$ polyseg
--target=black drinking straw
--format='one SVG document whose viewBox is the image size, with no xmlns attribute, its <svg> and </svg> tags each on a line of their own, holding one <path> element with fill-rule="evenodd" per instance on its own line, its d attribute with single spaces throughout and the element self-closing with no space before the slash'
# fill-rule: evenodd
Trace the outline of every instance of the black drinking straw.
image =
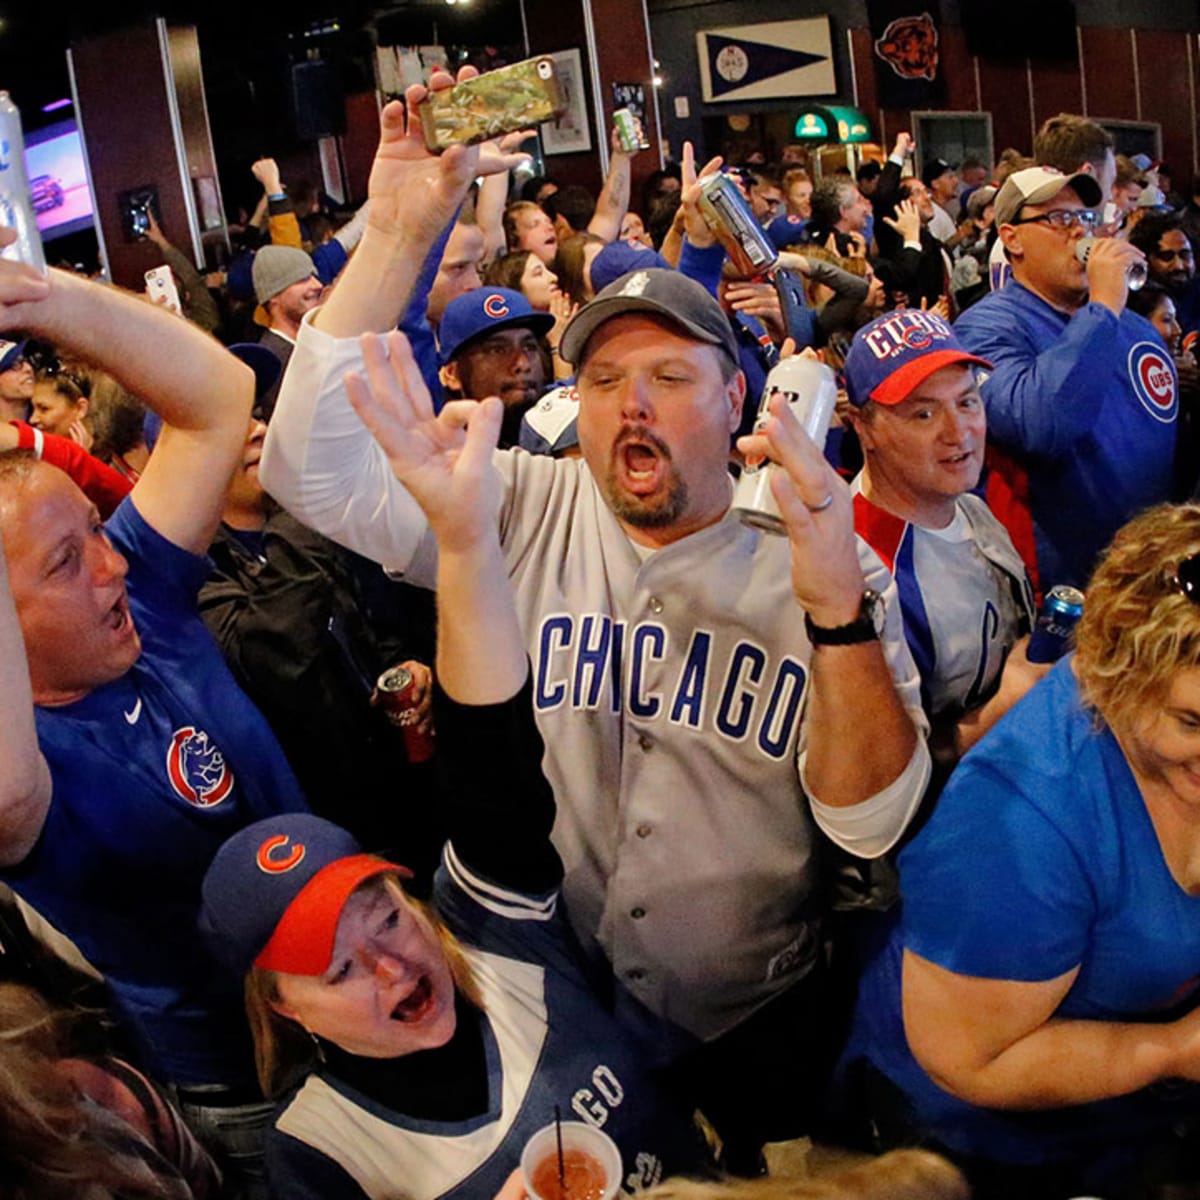
<svg viewBox="0 0 1200 1200">
<path fill-rule="evenodd" d="M 565 1173 L 561 1125 L 561 1116 L 560 1107 L 556 1104 L 554 1109 L 557 1149 L 558 1173 L 560 1187 L 565 1193 Z"/>
</svg>

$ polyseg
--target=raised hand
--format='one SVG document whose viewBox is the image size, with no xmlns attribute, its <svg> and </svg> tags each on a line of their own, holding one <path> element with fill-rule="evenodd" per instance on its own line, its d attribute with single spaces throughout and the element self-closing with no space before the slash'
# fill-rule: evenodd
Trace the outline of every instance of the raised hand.
<svg viewBox="0 0 1200 1200">
<path fill-rule="evenodd" d="M 34 322 L 28 305 L 47 299 L 51 289 L 51 277 L 45 277 L 35 268 L 27 264 L 16 262 L 0 256 L 0 330 L 33 328 Z M 0 227 L 0 251 L 17 241 L 17 232 L 9 227 Z"/>
<path fill-rule="evenodd" d="M 712 158 L 698 172 L 695 163 L 693 143 L 684 142 L 681 177 L 681 209 L 684 214 L 684 226 L 687 239 L 695 248 L 709 248 L 715 243 L 716 238 L 701 214 L 698 205 L 700 190 L 698 180 L 719 172 L 724 160 L 719 156 Z"/>
<path fill-rule="evenodd" d="M 921 221 L 919 208 L 916 202 L 910 199 L 903 199 L 897 205 L 895 217 L 884 216 L 883 221 L 900 235 L 906 243 L 920 241 Z"/>
<path fill-rule="evenodd" d="M 421 507 L 443 550 L 463 551 L 497 537 L 501 482 L 491 460 L 500 429 L 502 405 L 499 399 L 452 401 L 436 414 L 406 338 L 397 331 L 384 336 L 368 334 L 361 338 L 365 373 L 347 373 L 346 390 L 353 407 L 384 452 L 395 475 Z"/>
<path fill-rule="evenodd" d="M 802 428 L 781 395 L 774 396 L 769 404 L 769 417 L 760 433 L 738 438 L 738 448 L 745 456 L 766 456 L 783 469 L 771 471 L 771 488 L 787 528 L 791 546 L 793 591 L 799 603 L 818 626 L 835 627 L 852 621 L 858 613 L 864 586 L 856 548 L 851 497 L 848 485 L 840 478 Z"/>
<path fill-rule="evenodd" d="M 404 101 L 395 100 L 386 105 L 381 114 L 381 135 L 368 186 L 370 205 L 368 225 L 382 232 L 432 242 L 456 214 L 472 181 L 479 175 L 506 171 L 528 157 L 493 146 L 485 154 L 479 146 L 453 146 L 436 156 L 425 146 L 417 109 L 430 92 L 453 86 L 454 81 L 447 73 L 435 72 L 429 88 L 417 84 L 407 89 Z M 477 75 L 475 68 L 463 67 L 457 75 L 460 81 Z"/>
</svg>

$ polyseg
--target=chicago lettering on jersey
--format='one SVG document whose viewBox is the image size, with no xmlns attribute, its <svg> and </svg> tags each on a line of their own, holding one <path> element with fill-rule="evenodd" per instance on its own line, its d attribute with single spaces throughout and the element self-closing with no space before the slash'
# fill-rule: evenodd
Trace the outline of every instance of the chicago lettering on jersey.
<svg viewBox="0 0 1200 1200">
<path fill-rule="evenodd" d="M 653 620 L 632 625 L 603 614 L 559 614 L 543 617 L 538 633 L 535 669 L 535 709 L 545 713 L 565 706 L 584 711 L 610 710 L 643 722 L 664 720 L 680 728 L 715 734 L 737 743 L 751 738 L 762 754 L 778 761 L 789 753 L 807 683 L 806 666 L 789 656 L 773 663 L 764 647 L 747 639 L 736 641 L 725 656 L 714 651 L 714 632 L 697 628 L 686 647 L 672 647 L 670 630 Z"/>
</svg>

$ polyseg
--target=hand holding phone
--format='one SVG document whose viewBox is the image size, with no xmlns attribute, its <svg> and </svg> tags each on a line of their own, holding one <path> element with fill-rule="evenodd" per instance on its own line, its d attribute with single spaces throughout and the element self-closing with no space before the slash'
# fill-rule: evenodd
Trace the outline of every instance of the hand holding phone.
<svg viewBox="0 0 1200 1200">
<path fill-rule="evenodd" d="M 437 154 L 453 145 L 472 145 L 552 119 L 565 111 L 566 103 L 555 73 L 553 58 L 541 55 L 460 82 L 451 87 L 431 92 L 419 106 L 423 137 L 429 150 Z"/>
<path fill-rule="evenodd" d="M 146 293 L 151 302 L 163 306 L 178 315 L 182 315 L 182 307 L 175 279 L 171 267 L 164 265 L 145 271 Z"/>
</svg>

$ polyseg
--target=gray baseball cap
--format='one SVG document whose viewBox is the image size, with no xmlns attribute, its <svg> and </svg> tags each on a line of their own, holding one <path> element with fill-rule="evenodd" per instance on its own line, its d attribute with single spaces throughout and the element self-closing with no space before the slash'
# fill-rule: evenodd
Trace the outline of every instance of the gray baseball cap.
<svg viewBox="0 0 1200 1200">
<path fill-rule="evenodd" d="M 703 286 L 671 268 L 646 268 L 627 273 L 604 288 L 594 299 L 583 306 L 564 332 L 560 345 L 560 353 L 564 360 L 578 367 L 588 340 L 602 324 L 615 317 L 631 313 L 645 313 L 661 317 L 680 327 L 687 335 L 723 350 L 736 366 L 738 362 L 737 343 L 730 323 L 719 303 Z"/>
<path fill-rule="evenodd" d="M 1065 188 L 1071 187 L 1085 206 L 1096 209 L 1105 198 L 1098 183 L 1092 175 L 1082 172 L 1066 175 L 1050 167 L 1034 166 L 1014 173 L 1004 182 L 994 201 L 994 221 L 997 228 L 1016 219 L 1023 206 L 1043 204 L 1054 198 Z"/>
</svg>

